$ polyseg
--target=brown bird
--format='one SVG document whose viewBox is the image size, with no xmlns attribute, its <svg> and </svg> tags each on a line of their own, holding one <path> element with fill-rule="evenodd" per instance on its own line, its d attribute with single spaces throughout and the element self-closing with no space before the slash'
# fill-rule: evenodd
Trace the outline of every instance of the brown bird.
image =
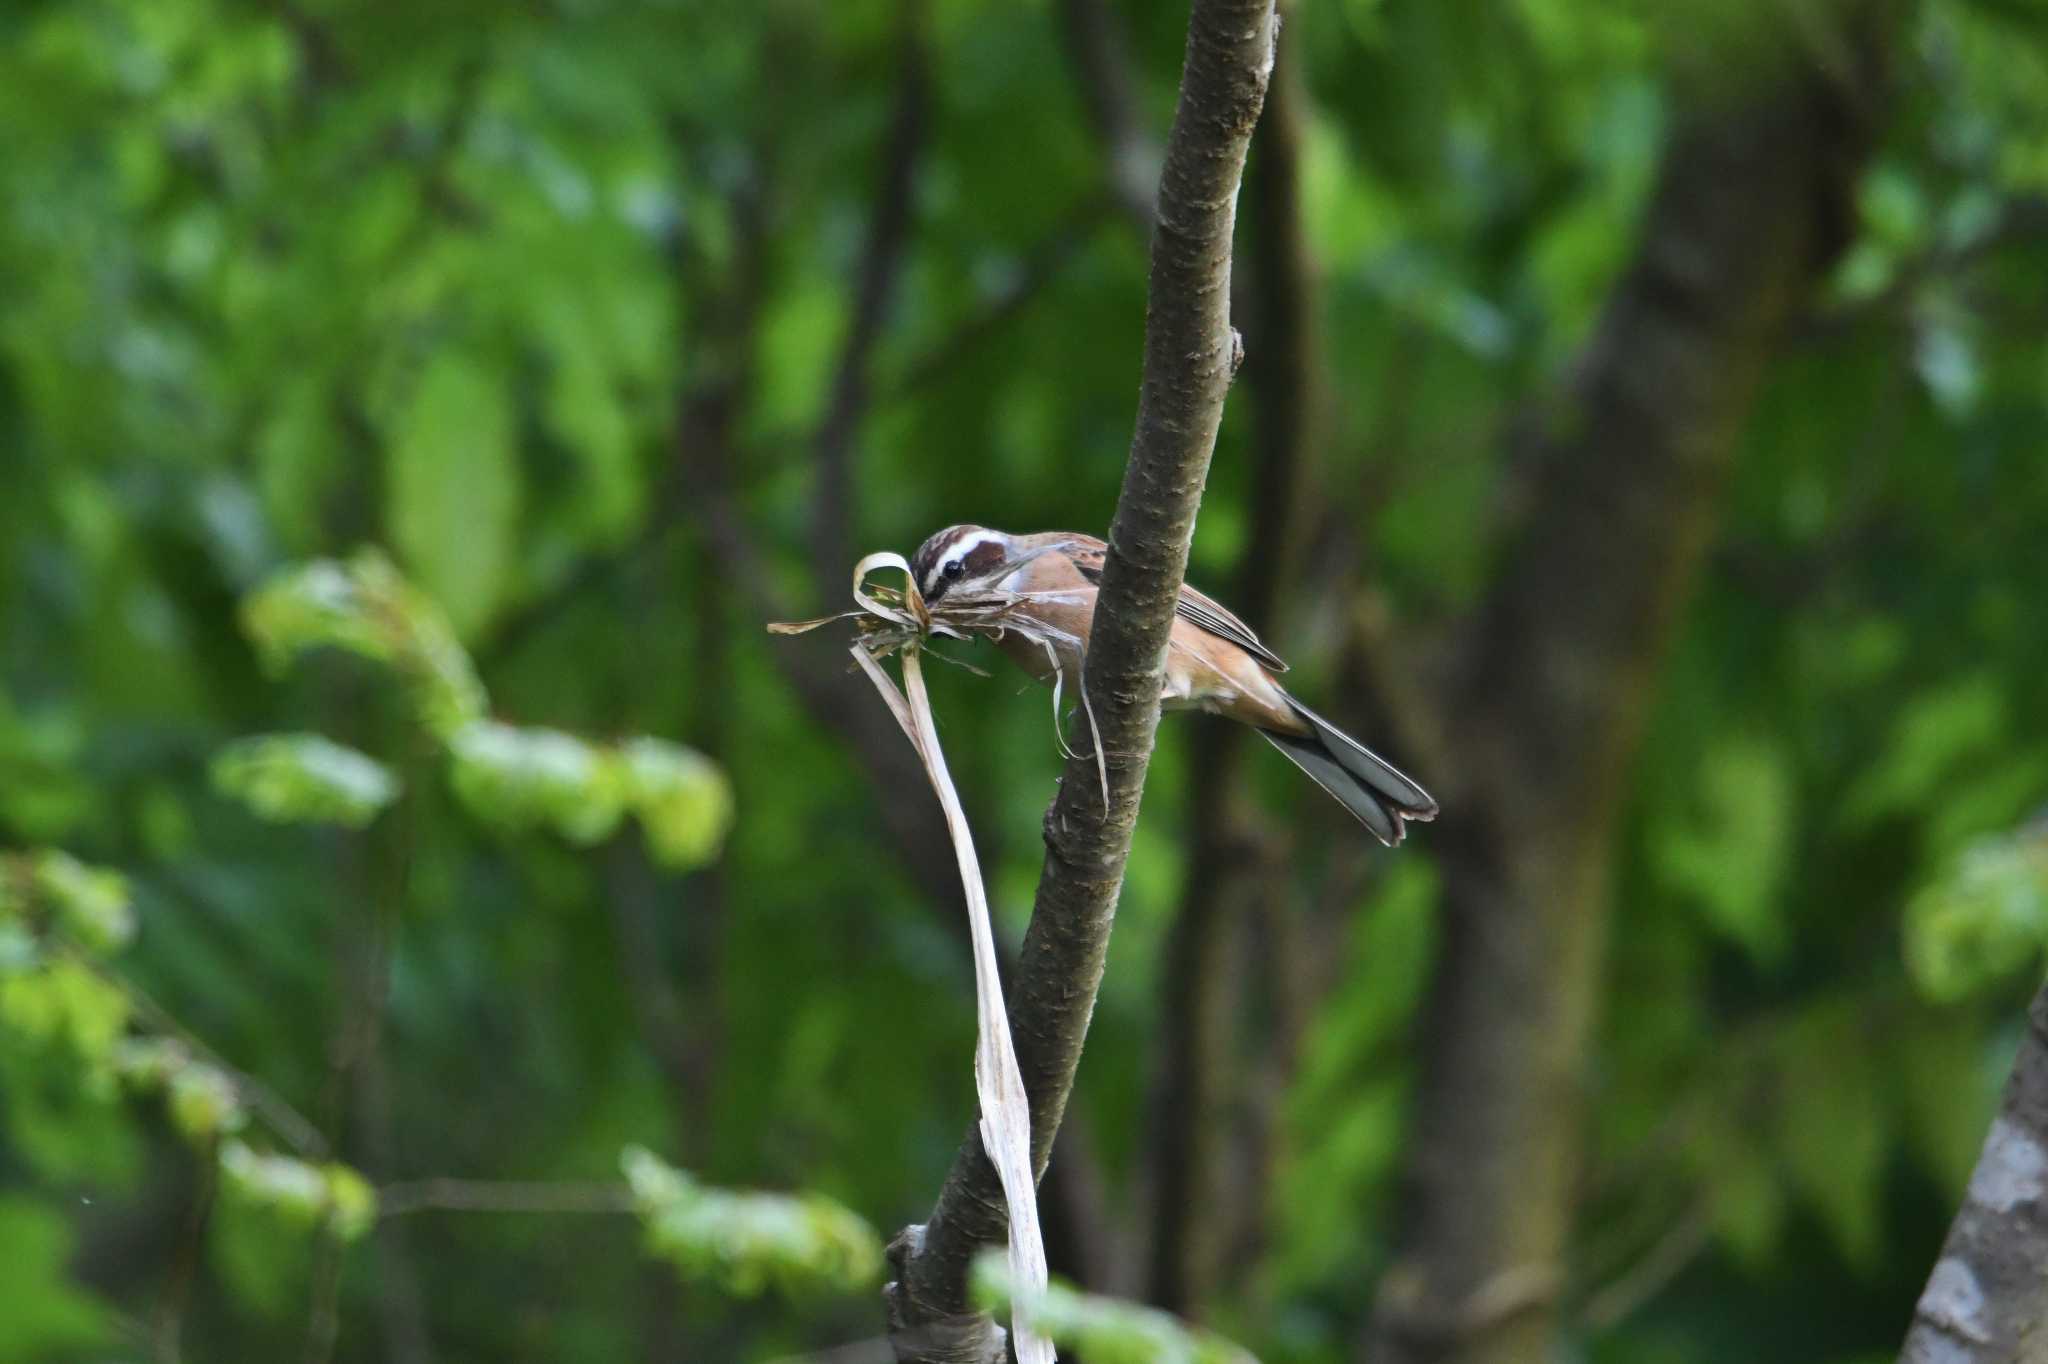
<svg viewBox="0 0 2048 1364">
<path fill-rule="evenodd" d="M 1438 804 L 1417 782 L 1291 697 L 1276 679 L 1288 666 L 1233 613 L 1191 587 L 1182 587 L 1170 636 L 1162 698 L 1167 709 L 1197 709 L 1249 724 L 1337 800 L 1387 846 L 1400 843 L 1408 820 L 1427 821 L 1437 816 Z M 930 536 L 911 559 L 912 572 L 925 599 L 936 602 L 960 585 L 1014 593 L 1027 599 L 1025 610 L 1073 643 L 1055 642 L 1051 656 L 1041 644 L 1014 631 L 997 637 L 998 647 L 1042 682 L 1079 678 L 1107 549 L 1103 541 L 1083 534 L 1056 531 L 1019 535 L 973 525 L 955 525 Z"/>
</svg>

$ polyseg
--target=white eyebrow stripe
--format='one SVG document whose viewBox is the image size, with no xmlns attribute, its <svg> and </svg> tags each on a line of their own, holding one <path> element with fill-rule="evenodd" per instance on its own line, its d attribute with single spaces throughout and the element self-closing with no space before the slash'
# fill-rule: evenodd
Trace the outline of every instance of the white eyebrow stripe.
<svg viewBox="0 0 2048 1364">
<path fill-rule="evenodd" d="M 940 580 L 945 564 L 956 558 L 964 560 L 977 548 L 985 544 L 1000 544 L 1003 539 L 1000 535 L 983 530 L 961 537 L 957 542 L 949 544 L 936 556 L 919 588 L 928 595 Z"/>
</svg>

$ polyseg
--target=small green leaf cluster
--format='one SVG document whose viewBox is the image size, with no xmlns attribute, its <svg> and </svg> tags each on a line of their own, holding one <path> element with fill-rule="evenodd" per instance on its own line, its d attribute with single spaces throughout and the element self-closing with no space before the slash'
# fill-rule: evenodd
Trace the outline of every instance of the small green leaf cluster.
<svg viewBox="0 0 2048 1364">
<path fill-rule="evenodd" d="M 96 959 L 124 945 L 134 934 L 134 920 L 126 880 L 117 873 L 86 864 L 59 850 L 0 851 L 0 1059 L 10 1066 L 5 1073 L 13 1083 L 31 1083 L 11 1070 L 14 1063 L 34 1061 L 47 1075 L 64 1075 L 66 1090 L 100 1105 L 117 1094 L 117 1056 L 131 1025 L 131 1003 L 124 991 L 104 974 Z"/>
<path fill-rule="evenodd" d="M 127 882 L 118 872 L 89 866 L 59 849 L 0 854 L 0 970 L 11 964 L 27 965 L 36 958 L 35 939 L 49 928 L 60 932 L 86 950 L 100 955 L 120 949 L 133 937 L 135 925 Z"/>
<path fill-rule="evenodd" d="M 369 1231 L 377 1219 L 378 1203 L 375 1189 L 354 1169 L 336 1162 L 315 1163 L 281 1155 L 257 1153 L 238 1139 L 229 1138 L 220 1148 L 220 1167 L 226 1188 L 243 1200 L 310 1228 L 328 1228 L 343 1241 L 355 1241 Z"/>
<path fill-rule="evenodd" d="M 733 1293 L 753 1295 L 772 1285 L 784 1288 L 828 1287 L 852 1290 L 872 1286 L 882 1267 L 881 1239 L 866 1221 L 840 1203 L 819 1194 L 792 1195 L 712 1189 L 636 1145 L 623 1151 L 621 1165 L 631 1188 L 650 1252 L 674 1264 L 685 1275 L 710 1279 Z"/>
<path fill-rule="evenodd" d="M 642 735 L 619 745 L 598 745 L 561 731 L 482 721 L 463 728 L 450 743 L 452 784 L 463 804 L 482 821 L 514 832 L 544 827 L 581 846 L 609 838 L 628 811 L 639 817 L 656 861 L 677 869 L 700 865 L 715 856 L 730 820 L 731 796 L 725 778 L 713 764 L 680 745 Z"/>
<path fill-rule="evenodd" d="M 363 828 L 398 797 L 401 785 L 389 768 L 358 751 L 311 732 L 251 736 L 232 743 L 215 756 L 210 770 L 215 789 L 240 801 L 261 818 L 274 822 L 327 822 L 353 829 Z"/>
<path fill-rule="evenodd" d="M 975 1298 L 989 1311 L 1011 1311 L 1042 1335 L 1083 1355 L 1094 1364 L 1258 1364 L 1250 1353 L 1229 1340 L 1188 1325 L 1169 1313 L 1124 1300 L 1082 1292 L 1056 1280 L 1041 1294 L 1026 1294 L 1015 1284 L 1002 1254 L 986 1251 L 975 1263 L 973 1279 Z"/>
<path fill-rule="evenodd" d="M 136 1009 L 124 985 L 96 961 L 130 942 L 136 928 L 126 879 L 118 872 L 85 864 L 61 850 L 0 852 L 0 1033 L 23 1045 L 67 1049 L 87 1092 L 111 1098 L 118 1084 L 136 1095 L 161 1098 L 173 1128 L 203 1157 L 217 1160 L 224 1176 L 248 1201 L 304 1220 L 328 1223 L 346 1240 L 361 1235 L 376 1219 L 376 1194 L 358 1172 L 336 1163 L 316 1165 L 255 1151 L 239 1138 L 252 1122 L 238 1077 L 200 1056 L 183 1039 L 137 1029 Z"/>
<path fill-rule="evenodd" d="M 551 728 L 514 726 L 487 717 L 488 695 L 443 611 L 404 580 L 380 552 L 365 549 L 346 561 L 319 560 L 288 570 L 252 594 L 243 608 L 243 620 L 268 665 L 279 670 L 311 648 L 338 648 L 386 665 L 407 679 L 419 723 L 447 752 L 452 787 L 464 807 L 485 824 L 512 833 L 544 828 L 582 847 L 609 838 L 628 814 L 639 818 L 654 860 L 674 870 L 693 868 L 716 857 L 732 818 L 731 788 L 719 768 L 688 748 L 646 735 L 607 745 Z M 241 739 L 220 754 L 212 767 L 216 786 L 268 820 L 325 821 L 361 829 L 400 794 L 397 777 L 373 759 L 316 734 L 285 734 Z"/>
<path fill-rule="evenodd" d="M 444 613 L 432 600 L 409 585 L 388 558 L 376 549 L 363 549 L 344 561 L 317 559 L 276 576 L 249 597 L 242 607 L 243 623 L 268 668 L 280 673 L 305 652 L 319 648 L 337 648 L 393 667 L 410 685 L 420 721 L 430 733 L 444 740 L 486 713 L 486 692 Z"/>
<path fill-rule="evenodd" d="M 2010 975 L 2036 959 L 2048 944 L 2048 830 L 2035 828 L 1983 839 L 1966 848 L 1950 870 L 1917 893 L 1908 905 L 1905 927 L 1905 948 L 1908 965 L 1920 990 L 1938 1001 L 1957 1000 Z"/>
<path fill-rule="evenodd" d="M 225 1071 L 194 1056 L 179 1039 L 156 1036 L 137 1036 L 121 1042 L 113 1054 L 113 1069 L 135 1093 L 163 1096 L 174 1127 L 191 1142 L 202 1145 L 246 1129 L 249 1120 L 236 1080 Z"/>
</svg>

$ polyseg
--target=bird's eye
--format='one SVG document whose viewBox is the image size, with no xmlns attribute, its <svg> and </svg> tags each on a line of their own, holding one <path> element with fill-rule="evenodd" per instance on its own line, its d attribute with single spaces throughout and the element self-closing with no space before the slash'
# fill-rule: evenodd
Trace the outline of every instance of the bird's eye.
<svg viewBox="0 0 2048 1364">
<path fill-rule="evenodd" d="M 964 570 L 964 561 L 958 558 L 947 561 L 942 570 L 943 577 L 949 580 L 958 578 Z"/>
</svg>

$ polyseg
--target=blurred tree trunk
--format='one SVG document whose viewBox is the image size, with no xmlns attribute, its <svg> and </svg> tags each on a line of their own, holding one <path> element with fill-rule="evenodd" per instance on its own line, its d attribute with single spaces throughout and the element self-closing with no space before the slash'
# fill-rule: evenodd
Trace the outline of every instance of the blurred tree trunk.
<svg viewBox="0 0 2048 1364">
<path fill-rule="evenodd" d="M 1431 838 L 1443 867 L 1443 943 L 1422 1025 L 1423 1046 L 1395 1262 L 1384 1278 L 1365 1346 L 1373 1363 L 1521 1361 L 1544 1358 L 1567 1254 L 1588 1036 L 1597 1005 L 1615 831 L 1652 684 L 1716 521 L 1721 489 L 1772 345 L 1845 242 L 1874 110 L 1882 105 L 1883 13 L 1864 4 L 1829 32 L 1788 33 L 1766 61 L 1679 123 L 1667 152 L 1635 261 L 1617 287 L 1569 388 L 1513 453 L 1496 588 L 1464 627 L 1433 686 L 1438 760 L 1423 770 L 1449 782 L 1444 817 Z"/>
<path fill-rule="evenodd" d="M 1981 1364 L 2039 1358 L 2048 1347 L 2048 986 L 2036 994 L 2001 1106 L 1984 1143 L 1965 1198 L 1919 1301 L 1900 1358 L 1901 1364 Z"/>
</svg>

